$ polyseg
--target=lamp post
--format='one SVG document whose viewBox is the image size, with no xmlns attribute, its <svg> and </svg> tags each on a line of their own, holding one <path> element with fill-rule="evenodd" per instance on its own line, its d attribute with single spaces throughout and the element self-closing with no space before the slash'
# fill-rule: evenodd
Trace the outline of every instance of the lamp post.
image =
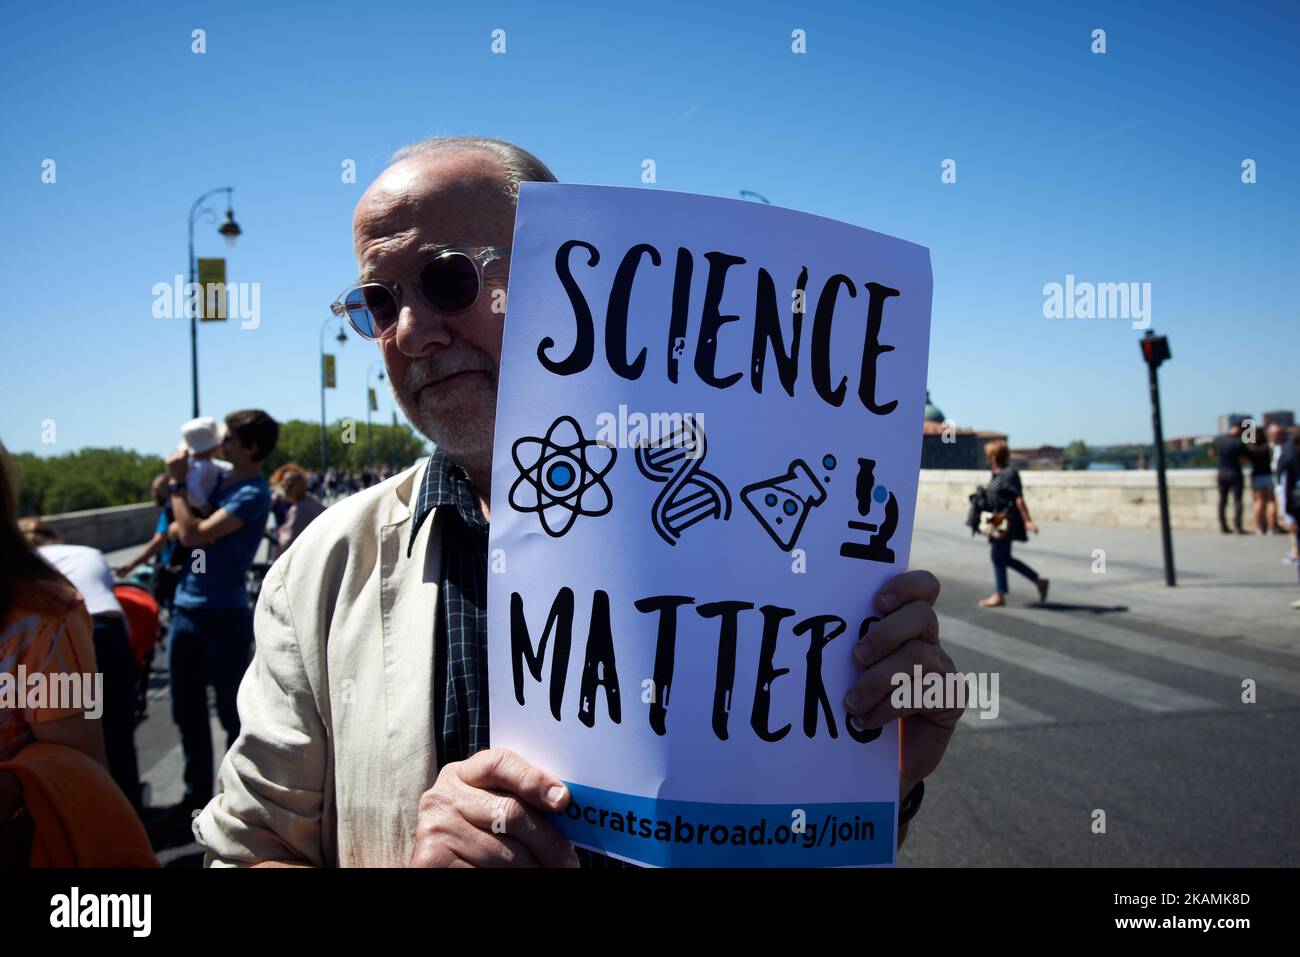
<svg viewBox="0 0 1300 957">
<path fill-rule="evenodd" d="M 369 468 L 373 470 L 373 453 L 370 391 L 371 373 L 378 365 L 381 369 L 376 380 L 382 382 L 386 376 L 383 370 L 384 362 L 380 360 L 372 363 L 367 369 L 366 382 L 367 443 L 367 463 Z"/>
<path fill-rule="evenodd" d="M 324 334 L 328 326 L 337 320 L 331 317 L 323 321 L 320 331 L 320 381 L 321 425 L 320 430 L 321 452 L 321 472 L 322 482 L 326 481 L 325 476 L 328 466 L 326 413 L 325 397 L 326 383 L 326 368 Z M 341 347 L 348 340 L 340 323 L 336 340 Z"/>
<path fill-rule="evenodd" d="M 740 190 L 739 193 L 740 198 L 752 197 L 761 203 L 771 205 L 770 201 L 761 194 L 750 190 Z"/>
<path fill-rule="evenodd" d="M 235 240 L 243 231 L 234 220 L 231 196 L 234 188 L 222 187 L 207 191 L 196 200 L 190 210 L 188 220 L 189 254 L 189 277 L 190 289 L 196 282 L 196 262 L 194 250 L 194 229 L 197 218 L 203 216 L 215 221 L 215 214 L 211 208 L 203 206 L 207 198 L 218 193 L 225 192 L 227 199 L 226 221 L 217 230 L 225 239 L 228 247 L 233 247 Z M 190 311 L 191 327 L 192 417 L 198 418 L 199 412 L 197 345 L 197 301 Z"/>
</svg>

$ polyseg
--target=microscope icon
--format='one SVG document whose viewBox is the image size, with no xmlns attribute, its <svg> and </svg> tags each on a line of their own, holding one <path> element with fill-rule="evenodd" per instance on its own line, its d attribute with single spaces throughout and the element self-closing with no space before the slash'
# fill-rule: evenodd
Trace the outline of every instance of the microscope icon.
<svg viewBox="0 0 1300 957">
<path fill-rule="evenodd" d="M 858 458 L 859 468 L 856 481 L 857 511 L 862 518 L 870 518 L 874 503 L 883 506 L 884 514 L 883 521 L 876 523 L 864 521 L 850 521 L 846 524 L 852 530 L 873 533 L 866 543 L 846 541 L 841 544 L 840 554 L 845 557 L 890 564 L 895 561 L 895 552 L 887 546 L 896 530 L 899 518 L 898 504 L 894 493 L 882 485 L 877 485 L 874 476 L 875 460 Z"/>
</svg>

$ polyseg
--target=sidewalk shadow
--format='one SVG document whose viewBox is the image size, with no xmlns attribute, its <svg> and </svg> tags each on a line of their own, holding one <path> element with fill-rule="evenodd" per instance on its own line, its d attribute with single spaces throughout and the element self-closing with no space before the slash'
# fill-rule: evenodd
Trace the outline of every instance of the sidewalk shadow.
<svg viewBox="0 0 1300 957">
<path fill-rule="evenodd" d="M 1086 604 L 1067 603 L 1052 601 L 1041 603 L 1033 604 L 1026 606 L 1050 611 L 1064 611 L 1069 612 L 1080 611 L 1095 614 L 1124 613 L 1129 611 L 1129 606 L 1111 606 Z"/>
</svg>

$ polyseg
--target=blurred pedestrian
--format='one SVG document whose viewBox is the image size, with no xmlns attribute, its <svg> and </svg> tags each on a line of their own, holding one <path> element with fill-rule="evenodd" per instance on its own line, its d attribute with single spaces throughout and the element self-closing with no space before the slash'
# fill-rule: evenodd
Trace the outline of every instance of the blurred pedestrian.
<svg viewBox="0 0 1300 957">
<path fill-rule="evenodd" d="M 1271 526 L 1276 529 L 1276 502 L 1272 469 L 1272 458 L 1268 442 L 1263 433 L 1256 430 L 1253 442 L 1245 446 L 1247 460 L 1251 463 L 1252 513 L 1257 536 L 1267 534 Z"/>
<path fill-rule="evenodd" d="M 1300 431 L 1296 431 L 1290 442 L 1286 444 L 1279 459 L 1278 474 L 1285 495 L 1286 509 L 1293 522 L 1296 538 L 1296 547 L 1300 551 Z M 1291 608 L 1300 610 L 1300 598 L 1291 603 Z"/>
<path fill-rule="evenodd" d="M 286 471 L 281 484 L 282 494 L 290 505 L 285 521 L 279 530 L 278 545 L 280 555 L 286 551 L 311 522 L 325 510 L 325 506 L 308 491 L 306 473 L 298 466 L 289 466 Z"/>
<path fill-rule="evenodd" d="M 186 422 L 181 428 L 182 441 L 178 451 L 188 452 L 190 463 L 186 479 L 187 493 L 191 506 L 205 517 L 212 512 L 211 499 L 216 489 L 230 472 L 231 464 L 225 460 L 217 458 L 222 442 L 221 428 L 212 417 L 199 417 Z"/>
<path fill-rule="evenodd" d="M 996 607 L 1005 605 L 1009 587 L 1007 568 L 1013 569 L 1036 585 L 1040 603 L 1046 600 L 1049 582 L 1025 563 L 1011 556 L 1013 541 L 1028 541 L 1027 529 L 1038 535 L 1039 529 L 1031 518 L 1023 495 L 1022 484 L 1017 470 L 1009 465 L 1010 455 L 1006 441 L 995 441 L 985 444 L 985 455 L 993 476 L 986 491 L 993 511 L 992 528 L 989 534 L 991 557 L 995 575 L 995 593 L 979 602 L 981 607 Z"/>
<path fill-rule="evenodd" d="M 108 770 L 133 807 L 140 811 L 141 797 L 135 737 L 135 693 L 139 675 L 122 608 L 115 595 L 113 575 L 102 552 L 87 546 L 64 544 L 56 530 L 38 516 L 19 519 L 19 526 L 30 546 L 73 585 L 81 595 L 92 622 L 92 636 L 97 672 L 103 675 L 103 705 L 101 718 Z"/>
<path fill-rule="evenodd" d="M 1281 480 L 1279 466 L 1283 455 L 1290 442 L 1285 430 L 1277 424 L 1271 424 L 1266 431 L 1270 446 L 1271 470 L 1274 477 L 1274 503 L 1272 511 L 1273 521 L 1270 530 L 1276 534 L 1292 535 L 1295 529 L 1295 523 L 1287 510 L 1286 489 Z M 1293 563 L 1300 562 L 1300 555 L 1294 545 L 1282 561 Z"/>
<path fill-rule="evenodd" d="M 264 535 L 272 496 L 259 464 L 275 449 L 280 429 L 274 419 L 261 410 L 244 410 L 228 415 L 221 449 L 233 468 L 212 496 L 213 514 L 203 519 L 188 502 L 185 482 L 191 459 L 178 451 L 167 458 L 167 471 L 172 481 L 169 488 L 179 542 L 195 554 L 177 590 L 172 609 L 168 649 L 173 717 L 180 731 L 184 757 L 185 794 L 175 816 L 187 821 L 191 810 L 203 807 L 212 795 L 213 759 L 207 692 L 209 684 L 215 689 L 217 711 L 230 747 L 239 735 L 240 723 L 235 700 L 239 685 L 248 664 L 253 641 L 251 613 L 245 580 Z"/>
<path fill-rule="evenodd" d="M 295 465 L 285 464 L 277 468 L 271 475 L 268 481 L 272 495 L 271 511 L 270 515 L 273 527 L 266 530 L 265 534 L 270 544 L 270 560 L 274 561 L 282 550 L 279 541 L 279 533 L 293 504 L 284 494 L 282 486 L 289 471 L 301 468 Z"/>
<path fill-rule="evenodd" d="M 1242 465 L 1246 458 L 1246 448 L 1241 438 L 1243 430 L 1241 420 L 1235 417 L 1231 420 L 1228 433 L 1216 437 L 1210 450 L 1211 458 L 1217 460 L 1218 466 L 1217 482 L 1218 486 L 1218 515 L 1221 531 L 1225 534 L 1231 534 L 1234 529 L 1239 534 L 1246 534 L 1242 524 L 1242 512 L 1243 480 Z M 1232 530 L 1227 524 L 1225 512 L 1229 495 L 1233 498 L 1234 525 Z"/>
<path fill-rule="evenodd" d="M 17 524 L 18 494 L 16 467 L 0 442 L 0 671 L 14 687 L 21 673 L 29 683 L 34 675 L 95 674 L 96 668 L 91 619 L 81 596 L 69 581 L 34 551 Z M 73 748 L 106 769 L 107 765 L 101 722 L 88 715 L 84 700 L 81 707 L 0 707 L 0 764 L 12 761 L 31 745 L 45 742 Z M 33 824 L 26 814 L 22 781 L 12 770 L 0 768 L 0 864 L 25 867 L 33 836 Z"/>
<path fill-rule="evenodd" d="M 134 558 L 125 563 L 114 568 L 114 573 L 120 578 L 126 578 L 136 568 L 149 562 L 163 552 L 169 543 L 168 530 L 170 523 L 170 514 L 167 503 L 168 476 L 163 473 L 155 477 L 151 484 L 151 496 L 160 509 L 159 519 L 153 537 Z"/>
</svg>

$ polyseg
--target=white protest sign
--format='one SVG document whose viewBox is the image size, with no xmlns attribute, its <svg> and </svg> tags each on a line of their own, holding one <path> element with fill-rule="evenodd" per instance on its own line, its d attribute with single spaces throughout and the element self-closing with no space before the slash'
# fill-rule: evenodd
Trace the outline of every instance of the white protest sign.
<svg viewBox="0 0 1300 957">
<path fill-rule="evenodd" d="M 510 270 L 493 461 L 488 603 L 491 743 L 511 749 L 570 784 L 573 804 L 552 819 L 576 843 L 627 860 L 662 866 L 890 865 L 895 859 L 898 788 L 898 724 L 865 730 L 848 725 L 842 700 L 859 671 L 850 650 L 873 622 L 872 600 L 881 583 L 907 568 L 920 458 L 932 284 L 928 249 L 837 221 L 755 203 L 647 189 L 524 183 L 520 193 Z"/>
</svg>

